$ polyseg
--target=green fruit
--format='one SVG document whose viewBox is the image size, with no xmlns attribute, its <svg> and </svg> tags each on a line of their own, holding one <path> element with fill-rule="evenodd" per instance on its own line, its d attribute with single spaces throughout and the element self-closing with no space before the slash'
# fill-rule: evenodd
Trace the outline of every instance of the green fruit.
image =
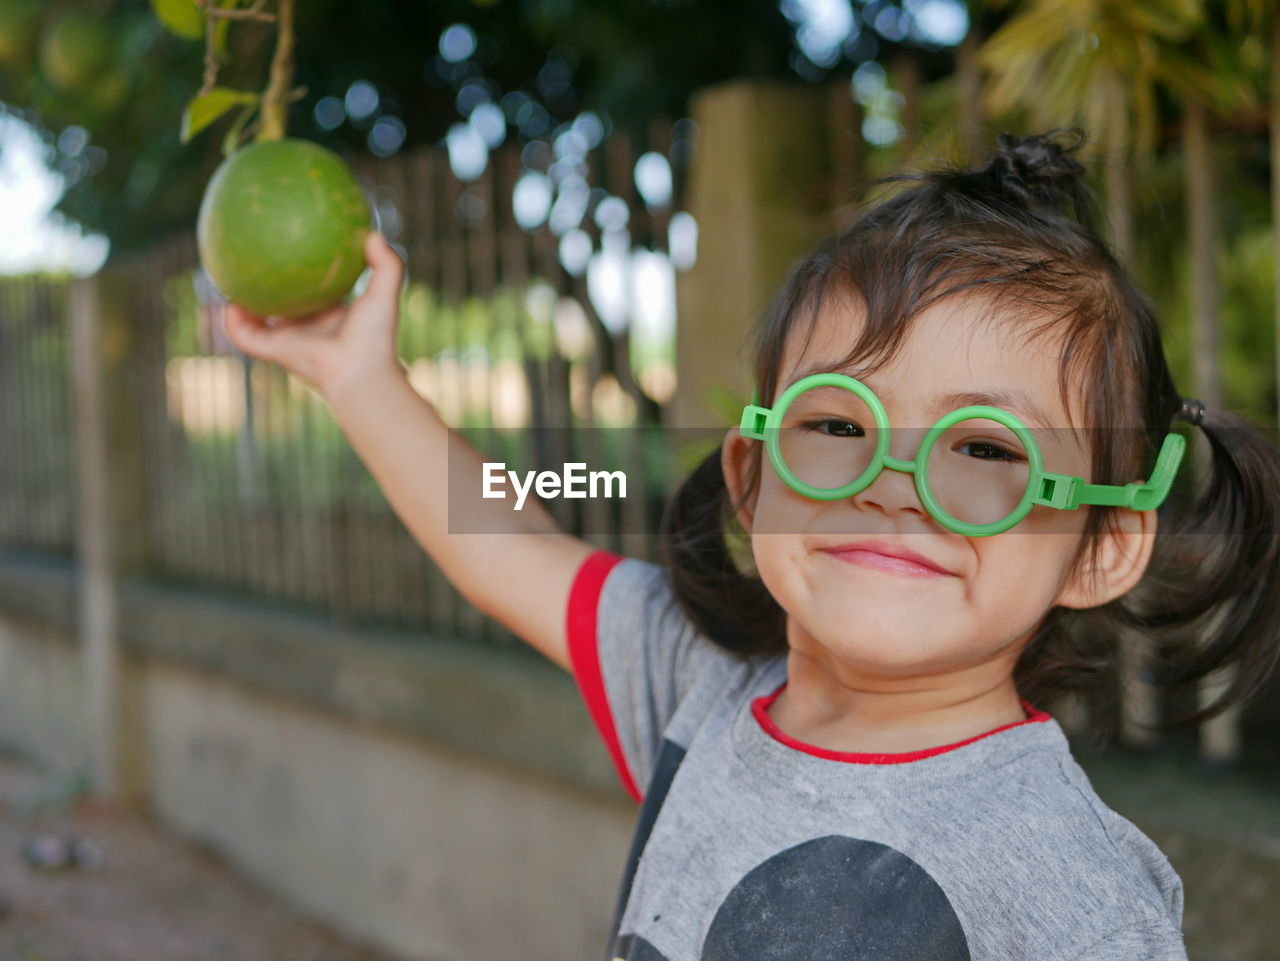
<svg viewBox="0 0 1280 961">
<path fill-rule="evenodd" d="M 308 140 L 286 139 L 253 143 L 235 152 L 214 171 L 203 197 L 197 221 L 198 248 L 203 265 L 225 297 L 259 315 L 289 317 L 306 316 L 342 302 L 365 266 L 363 244 L 372 227 L 368 202 L 346 163 L 335 153 Z"/>
<path fill-rule="evenodd" d="M 41 0 L 5 0 L 0 5 L 0 63 L 16 66 L 26 65 L 30 62 L 39 34 L 39 25 L 43 7 Z"/>
<path fill-rule="evenodd" d="M 53 85 L 64 90 L 82 89 L 93 83 L 112 60 L 113 42 L 109 32 L 99 21 L 84 11 L 73 9 L 49 25 L 42 37 L 40 49 L 40 64 L 43 72 Z"/>
</svg>

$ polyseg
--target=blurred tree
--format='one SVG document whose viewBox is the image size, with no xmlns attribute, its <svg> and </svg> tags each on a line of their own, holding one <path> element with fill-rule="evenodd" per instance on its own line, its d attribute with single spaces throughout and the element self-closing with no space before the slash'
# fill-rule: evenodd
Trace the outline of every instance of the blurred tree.
<svg viewBox="0 0 1280 961">
<path fill-rule="evenodd" d="M 921 46 L 926 76 L 948 71 L 949 49 L 906 29 L 912 22 L 902 5 L 881 0 L 853 0 L 847 37 L 835 37 L 834 54 L 815 64 L 795 38 L 813 12 L 798 0 L 483 0 L 361 3 L 307 0 L 298 8 L 295 82 L 308 91 L 289 111 L 289 132 L 340 149 L 366 150 L 379 120 L 384 151 L 436 142 L 479 102 L 500 103 L 513 136 L 542 139 L 586 108 L 605 115 L 609 124 L 643 130 L 655 116 L 683 116 L 691 91 L 721 80 L 740 76 L 822 80 L 833 70 L 902 49 Z M 4 0 L 3 9 L 24 16 L 0 16 L 0 101 L 21 106 L 23 118 L 41 127 L 71 187 L 57 209 L 111 239 L 116 252 L 139 248 L 192 222 L 204 184 L 221 157 L 220 140 L 234 113 L 184 146 L 177 138 L 182 110 L 201 85 L 204 44 L 188 23 L 183 37 L 165 30 L 152 10 L 170 11 L 169 22 L 187 17 L 179 0 Z M 89 10 L 115 55 L 91 91 L 69 91 L 52 83 L 43 57 L 5 58 L 6 35 L 47 36 L 64 16 Z M 217 82 L 233 89 L 259 91 L 264 87 L 274 30 L 271 24 L 236 21 L 224 37 L 228 55 Z M 252 0 L 217 0 L 221 5 L 246 7 Z"/>
<path fill-rule="evenodd" d="M 1265 62 L 1267 78 L 1258 84 L 1259 92 L 1266 90 L 1264 97 L 1268 104 L 1268 121 L 1270 141 L 1272 248 L 1273 252 L 1272 272 L 1277 294 L 1273 298 L 1273 328 L 1276 344 L 1280 344 L 1280 243 L 1274 241 L 1280 235 L 1280 2 L 1276 0 L 1228 0 L 1227 15 L 1232 33 L 1245 44 L 1253 43 L 1260 49 L 1264 39 L 1266 46 L 1256 59 Z M 1280 385 L 1280 349 L 1275 354 L 1276 383 Z M 1276 422 L 1280 426 L 1280 390 L 1276 390 Z"/>
<path fill-rule="evenodd" d="M 719 78 L 741 74 L 778 75 L 790 73 L 791 28 L 773 0 L 730 3 L 615 4 L 592 0 L 473 3 L 469 2 L 349 4 L 331 0 L 312 0 L 299 6 L 296 80 L 309 94 L 290 109 L 289 132 L 335 146 L 366 150 L 369 131 L 379 117 L 396 117 L 403 126 L 403 147 L 436 142 L 459 117 L 459 94 L 468 84 L 494 98 L 519 89 L 535 107 L 528 111 L 550 129 L 585 105 L 608 111 L 615 122 L 640 124 L 661 113 L 678 114 L 690 90 Z M 221 157 L 218 134 L 204 134 L 185 146 L 178 142 L 179 117 L 201 82 L 203 43 L 165 31 L 145 0 L 60 0 L 43 15 L 42 36 L 52 31 L 64 12 L 89 8 L 99 15 L 98 26 L 117 52 L 110 75 L 125 77 L 126 89 L 118 104 L 96 104 L 51 82 L 43 60 L 0 64 L 0 100 L 28 108 L 23 117 L 45 128 L 52 148 L 67 125 L 82 127 L 97 150 L 59 158 L 72 186 L 58 208 L 92 229 L 108 234 L 117 250 L 140 247 L 192 221 L 203 185 Z M 236 22 L 227 33 L 229 61 L 222 69 L 218 84 L 244 90 L 262 90 L 275 32 L 270 24 Z M 360 79 L 377 91 L 374 109 L 326 131 L 312 121 L 317 102 L 326 96 L 342 97 Z M 442 32 L 455 22 L 468 25 L 476 47 L 468 54 L 447 60 L 438 49 Z"/>
<path fill-rule="evenodd" d="M 1202 19 L 1182 51 L 1188 59 L 1209 66 L 1208 82 L 1173 89 L 1182 111 L 1182 144 L 1185 166 L 1185 196 L 1188 226 L 1187 234 L 1192 283 L 1192 339 L 1195 345 L 1194 390 L 1208 405 L 1223 404 L 1219 318 L 1221 294 L 1215 254 L 1221 243 L 1220 206 L 1214 160 L 1211 149 L 1210 126 L 1216 116 L 1251 111 L 1259 106 L 1255 83 L 1249 82 L 1252 70 L 1247 39 L 1221 19 L 1221 5 L 1200 3 Z"/>
<path fill-rule="evenodd" d="M 1197 0 L 1083 0 L 1074 4 L 1052 0 L 1030 0 L 984 43 L 978 57 L 991 78 L 984 93 L 986 108 L 996 115 L 1024 108 L 1033 127 L 1081 124 L 1094 141 L 1084 149 L 1091 154 L 1100 141 L 1105 154 L 1106 199 L 1113 244 L 1124 261 L 1133 262 L 1133 221 L 1129 177 L 1149 166 L 1157 147 L 1159 115 L 1158 89 L 1207 91 L 1214 85 L 1207 68 L 1179 52 L 1175 45 L 1191 36 L 1202 18 Z M 1009 0 L 988 0 L 991 6 L 1004 7 Z"/>
<path fill-rule="evenodd" d="M 597 111 L 608 125 L 643 132 L 653 118 L 684 116 L 691 91 L 736 76 L 821 82 L 872 59 L 890 63 L 900 51 L 914 50 L 922 82 L 952 72 L 952 46 L 964 32 L 942 41 L 922 26 L 926 18 L 964 26 L 964 0 L 847 0 L 846 14 L 830 19 L 845 6 L 800 0 L 443 0 L 438 3 L 344 3 L 338 0 L 306 0 L 297 7 L 296 81 L 307 93 L 289 108 L 289 132 L 339 150 L 370 151 L 376 138 L 384 153 L 436 142 L 482 101 L 502 106 L 511 138 L 544 139 L 583 110 Z M 185 145 L 178 142 L 179 118 L 201 84 L 205 49 L 182 0 L 0 0 L 0 99 L 42 130 L 71 187 L 57 209 L 111 239 L 115 251 L 134 250 L 192 223 L 205 182 L 221 159 L 220 144 L 237 111 Z M 6 58 L 6 36 L 24 37 L 37 47 L 62 15 L 88 9 L 115 52 L 106 82 L 78 94 L 53 86 L 38 58 Z M 218 85 L 258 92 L 265 86 L 275 27 L 237 19 L 220 40 L 227 50 Z M 214 0 L 220 5 L 247 8 L 254 0 Z M 183 36 L 165 30 L 155 12 L 163 13 Z"/>
</svg>

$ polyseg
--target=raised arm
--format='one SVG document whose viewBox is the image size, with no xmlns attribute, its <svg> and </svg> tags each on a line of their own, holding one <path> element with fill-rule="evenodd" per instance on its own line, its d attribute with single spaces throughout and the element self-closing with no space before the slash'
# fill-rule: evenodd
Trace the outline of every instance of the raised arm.
<svg viewBox="0 0 1280 961">
<path fill-rule="evenodd" d="M 562 531 L 535 497 L 529 496 L 517 512 L 510 500 L 481 499 L 483 454 L 443 423 L 430 403 L 412 388 L 394 352 L 404 263 L 380 234 L 372 231 L 365 240 L 365 258 L 374 271 L 367 289 L 356 299 L 302 320 L 276 323 L 228 304 L 224 321 L 228 337 L 244 353 L 278 363 L 316 388 L 325 398 L 344 433 L 409 531 L 453 584 L 477 608 L 498 621 L 562 667 L 570 669 L 565 632 L 566 605 L 575 573 L 593 546 Z M 450 495 L 450 474 L 457 494 L 465 494 L 467 516 L 459 529 L 485 533 L 450 533 Z"/>
<path fill-rule="evenodd" d="M 482 490 L 483 455 L 457 432 L 450 431 L 430 404 L 415 391 L 398 365 L 379 376 L 351 379 L 335 385 L 325 394 L 336 420 L 407 528 L 459 591 L 479 609 L 501 623 L 559 665 L 569 670 L 564 621 L 568 593 L 579 565 L 594 547 L 564 532 L 532 494 L 516 513 L 509 502 L 465 497 L 467 517 L 459 527 L 484 533 L 450 533 L 449 484 L 475 492 Z"/>
</svg>

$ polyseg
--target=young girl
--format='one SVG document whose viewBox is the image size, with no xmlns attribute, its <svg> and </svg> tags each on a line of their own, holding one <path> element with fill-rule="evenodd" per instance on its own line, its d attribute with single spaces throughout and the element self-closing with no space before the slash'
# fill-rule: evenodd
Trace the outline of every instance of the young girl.
<svg viewBox="0 0 1280 961">
<path fill-rule="evenodd" d="M 1180 398 L 1169 376 L 1152 307 L 1093 231 L 1083 167 L 1053 137 L 1001 138 L 987 165 L 893 177 L 914 186 L 870 208 L 791 271 L 766 317 L 755 348 L 753 404 L 679 490 L 663 522 L 663 566 L 598 550 L 564 533 L 532 498 L 521 513 L 490 500 L 482 534 L 449 535 L 446 483 L 482 479 L 482 458 L 410 388 L 393 354 L 402 263 L 377 233 L 366 244 L 373 279 L 362 297 L 302 323 L 277 328 L 230 306 L 227 333 L 244 352 L 279 362 L 317 387 L 408 528 L 467 598 L 572 673 L 627 789 L 641 805 L 605 958 L 647 961 L 1174 961 L 1182 958 L 1183 884 L 1157 846 L 1097 797 L 1045 702 L 1113 671 L 1116 625 L 1141 628 L 1143 637 L 1217 615 L 1165 682 L 1191 683 L 1223 665 L 1237 668 L 1222 698 L 1187 720 L 1196 723 L 1255 693 L 1277 659 L 1275 577 L 1277 451 L 1242 418 Z M 1213 450 L 1210 483 L 1184 516 L 1169 496 L 1186 444 L 1173 420 L 1199 425 Z"/>
</svg>

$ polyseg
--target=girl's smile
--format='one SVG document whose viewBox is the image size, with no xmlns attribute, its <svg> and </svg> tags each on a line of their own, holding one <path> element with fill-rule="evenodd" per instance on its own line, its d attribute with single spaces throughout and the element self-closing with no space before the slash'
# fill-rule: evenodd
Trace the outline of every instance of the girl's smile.
<svg viewBox="0 0 1280 961">
<path fill-rule="evenodd" d="M 829 548 L 821 549 L 827 555 L 846 563 L 900 576 L 936 578 L 954 576 L 919 553 L 903 547 L 895 547 L 882 540 L 867 540 Z"/>
</svg>

